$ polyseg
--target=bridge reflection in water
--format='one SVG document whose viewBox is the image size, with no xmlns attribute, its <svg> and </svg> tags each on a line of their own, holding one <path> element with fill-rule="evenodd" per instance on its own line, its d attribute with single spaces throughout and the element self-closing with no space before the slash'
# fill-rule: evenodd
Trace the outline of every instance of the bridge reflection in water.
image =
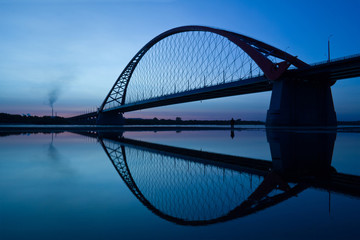
<svg viewBox="0 0 360 240">
<path fill-rule="evenodd" d="M 99 133 L 97 137 L 120 176 L 130 190 L 144 206 L 163 219 L 183 225 L 204 225 L 222 222 L 245 216 L 270 207 L 295 196 L 309 187 L 313 187 L 345 194 L 360 197 L 360 176 L 337 173 L 335 169 L 331 167 L 331 161 L 334 144 L 336 137 L 336 132 L 296 132 L 267 130 L 267 136 L 271 151 L 272 162 L 261 160 L 200 151 L 151 143 L 125 138 L 119 133 Z M 87 135 L 96 136 L 92 133 Z"/>
</svg>

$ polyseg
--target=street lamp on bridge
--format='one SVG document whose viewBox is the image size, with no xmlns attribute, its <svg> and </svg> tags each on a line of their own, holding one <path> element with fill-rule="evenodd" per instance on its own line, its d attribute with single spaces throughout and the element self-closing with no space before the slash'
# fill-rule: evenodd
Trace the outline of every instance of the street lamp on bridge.
<svg viewBox="0 0 360 240">
<path fill-rule="evenodd" d="M 328 36 L 328 62 L 330 62 L 330 38 L 334 35 L 332 34 Z"/>
</svg>

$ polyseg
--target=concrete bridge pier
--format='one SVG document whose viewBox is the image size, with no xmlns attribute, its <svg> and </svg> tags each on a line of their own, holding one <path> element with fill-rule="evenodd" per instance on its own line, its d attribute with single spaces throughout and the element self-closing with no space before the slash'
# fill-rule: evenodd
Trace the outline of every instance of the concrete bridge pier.
<svg viewBox="0 0 360 240">
<path fill-rule="evenodd" d="M 267 113 L 266 126 L 327 126 L 337 126 L 337 120 L 333 102 L 330 83 L 323 81 L 309 81 L 290 79 L 285 79 L 273 82 L 273 87 L 270 105 L 269 109 Z"/>
<path fill-rule="evenodd" d="M 122 113 L 114 111 L 109 111 L 111 112 L 99 112 L 96 124 L 99 125 L 123 125 L 124 123 L 124 118 Z"/>
</svg>

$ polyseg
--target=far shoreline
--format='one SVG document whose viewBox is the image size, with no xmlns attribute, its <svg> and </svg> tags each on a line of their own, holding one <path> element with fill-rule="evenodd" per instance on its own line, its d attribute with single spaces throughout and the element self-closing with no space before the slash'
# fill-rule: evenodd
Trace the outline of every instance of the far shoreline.
<svg viewBox="0 0 360 240">
<path fill-rule="evenodd" d="M 93 122 L 80 124 L 74 124 L 67 118 L 57 116 L 53 117 L 49 116 L 37 117 L 39 116 L 17 115 L 4 113 L 0 113 L 0 130 L 2 131 L 19 129 L 17 130 L 34 130 L 55 129 L 74 130 L 110 130 L 114 129 L 119 130 L 147 130 L 155 129 L 159 130 L 163 129 L 174 130 L 218 130 L 261 129 L 313 130 L 339 130 L 344 129 L 348 130 L 353 129 L 357 132 L 360 127 L 360 121 L 338 121 L 338 125 L 335 127 L 314 126 L 300 127 L 269 127 L 265 126 L 265 122 L 256 120 L 244 120 L 240 119 L 224 120 L 182 120 L 179 116 L 175 120 L 171 119 L 161 119 L 155 118 L 151 119 L 133 118 L 124 118 L 124 123 L 117 125 L 97 125 Z M 233 121 L 233 128 L 231 125 L 231 121 Z"/>
<path fill-rule="evenodd" d="M 43 125 L 21 124 L 9 125 L 11 124 L 1 125 L 0 123 L 0 132 L 4 133 L 8 132 L 25 133 L 40 133 L 73 132 L 91 131 L 106 132 L 114 131 L 112 132 L 139 131 L 139 132 L 146 131 L 158 132 L 165 131 L 175 131 L 179 132 L 184 131 L 214 131 L 218 130 L 223 131 L 233 131 L 256 130 L 266 131 L 267 130 L 282 131 L 299 132 L 303 133 L 310 132 L 347 132 L 360 133 L 360 126 L 350 125 L 339 125 L 336 127 L 325 127 L 321 126 L 307 127 L 267 127 L 264 125 L 235 125 L 234 127 L 221 125 L 205 126 L 207 125 L 170 125 Z"/>
</svg>

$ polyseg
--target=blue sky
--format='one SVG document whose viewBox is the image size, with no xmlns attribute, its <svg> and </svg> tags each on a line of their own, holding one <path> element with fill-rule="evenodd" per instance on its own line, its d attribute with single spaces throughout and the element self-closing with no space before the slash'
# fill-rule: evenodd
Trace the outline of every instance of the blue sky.
<svg viewBox="0 0 360 240">
<path fill-rule="evenodd" d="M 331 57 L 336 58 L 360 53 L 360 1 L 300 1 L 214 0 L 201 1 L 195 0 L 55 0 L 0 0 L 0 112 L 42 115 L 51 115 L 51 109 L 48 104 L 48 94 L 57 88 L 57 100 L 54 104 L 54 108 L 58 115 L 69 116 L 92 110 L 99 106 L 123 69 L 136 52 L 152 38 L 168 29 L 184 25 L 203 25 L 226 29 L 253 37 L 297 56 L 308 64 L 327 60 L 327 40 L 331 33 Z M 269 103 L 271 92 L 203 101 L 140 111 L 127 114 L 128 117 L 157 117 L 172 118 L 179 116 L 185 119 L 224 119 L 235 118 L 264 120 Z M 340 120 L 360 120 L 360 78 L 338 81 L 332 88 L 336 111 Z"/>
</svg>

